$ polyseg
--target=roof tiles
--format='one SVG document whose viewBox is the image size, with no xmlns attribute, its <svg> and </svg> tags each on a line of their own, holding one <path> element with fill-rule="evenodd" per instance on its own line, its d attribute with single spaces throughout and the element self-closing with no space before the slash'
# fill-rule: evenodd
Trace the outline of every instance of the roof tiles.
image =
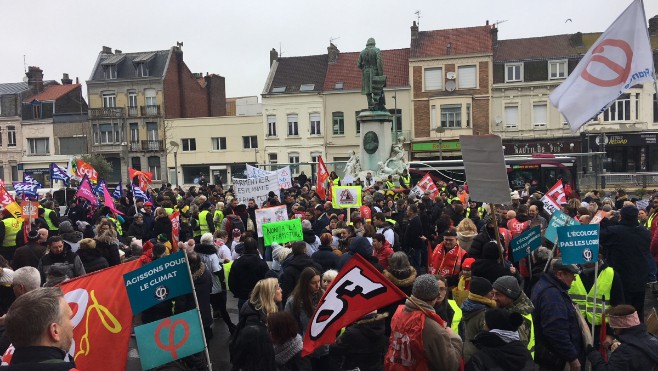
<svg viewBox="0 0 658 371">
<path fill-rule="evenodd" d="M 275 88 L 281 88 L 285 87 L 284 93 L 298 93 L 302 84 L 314 84 L 313 88 L 306 92 L 318 92 L 322 90 L 327 70 L 328 60 L 328 56 L 324 54 L 320 55 L 279 58 L 274 77 L 270 85 L 268 93 L 273 93 Z"/>
<path fill-rule="evenodd" d="M 572 35 L 566 34 L 561 35 L 557 35 L 517 39 L 500 40 L 496 49 L 494 61 L 510 61 L 563 58 L 571 57 L 581 55 L 587 52 L 587 46 L 574 46 L 570 40 Z"/>
<path fill-rule="evenodd" d="M 411 59 L 422 58 L 432 58 L 448 56 L 461 55 L 482 54 L 493 53 L 491 33 L 491 26 L 478 26 L 474 27 L 461 28 L 427 31 L 421 31 L 416 39 L 412 39 L 410 57 Z"/>
<path fill-rule="evenodd" d="M 35 100 L 40 101 L 54 101 L 64 96 L 70 92 L 80 87 L 82 84 L 67 84 L 65 85 L 51 85 L 47 87 L 40 93 L 34 96 L 24 99 L 23 102 L 31 102 Z"/>
<path fill-rule="evenodd" d="M 323 89 L 327 91 L 334 90 L 337 82 L 343 82 L 342 90 L 360 89 L 362 77 L 359 69 L 357 63 L 360 52 L 349 52 L 347 53 L 339 53 L 336 63 L 329 63 Z M 406 48 L 404 49 L 382 50 L 382 61 L 384 68 L 384 73 L 387 77 L 387 87 L 405 86 L 409 86 L 409 66 L 408 62 L 410 49 Z"/>
</svg>

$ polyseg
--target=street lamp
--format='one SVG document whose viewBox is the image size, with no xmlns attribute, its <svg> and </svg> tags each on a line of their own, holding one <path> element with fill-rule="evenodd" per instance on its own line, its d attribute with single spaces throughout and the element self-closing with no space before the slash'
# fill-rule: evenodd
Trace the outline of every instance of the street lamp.
<svg viewBox="0 0 658 371">
<path fill-rule="evenodd" d="M 175 140 L 174 142 L 173 140 L 169 142 L 170 146 L 174 147 L 174 152 L 175 172 L 175 178 L 176 176 L 175 183 L 175 184 L 177 188 L 179 184 L 178 179 L 178 168 L 177 157 L 177 153 L 179 146 L 179 145 Z"/>
<path fill-rule="evenodd" d="M 434 131 L 440 135 L 439 142 L 440 157 L 440 161 L 442 161 L 442 135 L 445 131 L 446 129 L 443 127 L 440 126 L 434 129 Z"/>
</svg>

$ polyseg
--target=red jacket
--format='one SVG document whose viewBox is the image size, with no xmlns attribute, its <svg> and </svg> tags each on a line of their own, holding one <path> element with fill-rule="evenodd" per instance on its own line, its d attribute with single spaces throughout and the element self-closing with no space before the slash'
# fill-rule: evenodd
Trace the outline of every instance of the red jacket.
<svg viewBox="0 0 658 371">
<path fill-rule="evenodd" d="M 385 359 L 385 371 L 423 371 L 428 370 L 428 363 L 425 353 L 423 336 L 422 335 L 426 316 L 421 310 L 410 312 L 405 311 L 402 304 L 396 311 L 391 322 L 391 334 L 390 343 Z"/>
<path fill-rule="evenodd" d="M 373 256 L 377 257 L 380 265 L 384 268 L 382 269 L 388 269 L 390 255 L 391 256 L 394 252 L 389 242 L 385 240 L 385 241 L 384 245 L 382 249 L 378 251 L 375 249 L 373 249 Z"/>
<path fill-rule="evenodd" d="M 653 234 L 652 233 L 652 238 L 650 246 L 650 250 L 651 254 L 656 262 L 658 263 L 658 228 L 655 228 L 655 230 Z M 658 217 L 654 218 L 658 220 Z"/>
<path fill-rule="evenodd" d="M 461 265 L 466 251 L 457 245 L 451 250 L 445 253 L 444 241 L 436 246 L 432 254 L 431 261 L 431 273 L 434 274 L 438 273 L 447 278 L 448 277 L 458 275 L 461 269 Z"/>
</svg>

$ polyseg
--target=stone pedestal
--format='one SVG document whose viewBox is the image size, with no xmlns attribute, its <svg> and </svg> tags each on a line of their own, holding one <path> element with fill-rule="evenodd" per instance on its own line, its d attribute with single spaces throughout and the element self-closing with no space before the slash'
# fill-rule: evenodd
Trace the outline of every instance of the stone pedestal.
<svg viewBox="0 0 658 371">
<path fill-rule="evenodd" d="M 370 111 L 364 111 L 356 118 L 360 124 L 360 133 L 361 137 L 360 148 L 360 158 L 362 170 L 369 170 L 374 173 L 377 171 L 379 162 L 385 163 L 390 156 L 392 145 L 392 115 L 387 112 L 379 111 L 372 112 Z"/>
</svg>

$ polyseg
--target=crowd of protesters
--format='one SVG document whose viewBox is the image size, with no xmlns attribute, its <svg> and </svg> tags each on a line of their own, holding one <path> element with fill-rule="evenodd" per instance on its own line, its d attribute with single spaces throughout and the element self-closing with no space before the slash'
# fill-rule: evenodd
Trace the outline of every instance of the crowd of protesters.
<svg viewBox="0 0 658 371">
<path fill-rule="evenodd" d="M 658 193 L 642 208 L 621 189 L 609 198 L 594 190 L 581 197 L 571 191 L 561 210 L 584 225 L 590 223 L 600 210 L 605 213 L 600 223 L 600 252 L 597 278 L 592 264 L 579 266 L 562 263 L 559 250 L 544 238 L 541 247 L 519 262 L 511 262 L 510 241 L 536 225 L 544 232 L 550 220 L 539 193 L 527 188 L 511 192 L 512 204 L 493 207 L 469 199 L 468 186 L 437 181 L 438 196 L 414 194 L 407 175 L 399 188 L 387 183 L 365 179 L 362 208 L 338 209 L 331 202 L 320 198 L 306 176 L 295 179 L 293 188 L 270 193 L 262 205 L 253 199 L 241 204 L 231 190 L 206 184 L 184 190 L 167 185 L 149 191 L 150 199 L 133 198 L 131 192 L 115 201 L 116 214 L 109 206 L 93 207 L 85 199 L 73 199 L 61 216 L 51 195 L 45 197 L 29 233 L 23 233 L 22 221 L 5 212 L 0 229 L 2 275 L 0 284 L 11 286 L 13 273 L 30 266 L 39 274 L 39 286 L 47 287 L 136 258 L 146 263 L 183 249 L 188 255 L 206 338 L 213 337 L 214 319 L 222 319 L 231 335 L 228 346 L 234 370 L 460 370 L 547 370 L 583 370 L 588 359 L 594 370 L 651 369 L 658 366 L 658 340 L 645 328 L 645 293 L 655 286 L 658 257 Z M 356 254 L 364 257 L 409 298 L 373 312 L 343 330 L 334 344 L 321 347 L 306 357 L 301 357 L 304 332 L 322 296 L 342 267 Z M 303 240 L 264 247 L 256 231 L 256 208 L 285 205 L 289 218 L 302 218 Z M 142 313 L 143 324 L 194 308 L 192 296 L 165 302 Z M 15 298 L 15 289 L 0 291 L 0 313 L 6 314 Z M 239 323 L 233 323 L 226 308 L 228 291 L 238 300 Z M 186 358 L 189 367 L 202 369 L 205 362 L 202 356 Z M 179 236 L 173 236 L 170 215 L 179 212 Z M 594 291 L 597 299 L 597 316 L 592 315 Z M 330 180 L 335 186 L 341 183 L 334 173 Z M 596 329 L 593 337 L 588 329 L 593 323 Z M 607 324 L 601 324 L 605 308 Z"/>
</svg>

